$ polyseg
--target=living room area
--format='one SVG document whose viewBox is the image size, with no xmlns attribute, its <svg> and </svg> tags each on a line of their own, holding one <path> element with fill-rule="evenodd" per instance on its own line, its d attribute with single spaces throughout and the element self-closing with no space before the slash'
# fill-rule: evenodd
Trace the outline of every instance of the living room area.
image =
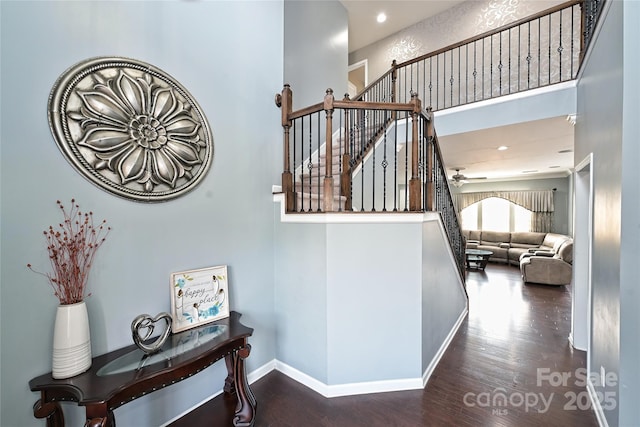
<svg viewBox="0 0 640 427">
<path fill-rule="evenodd" d="M 484 270 L 488 263 L 500 263 L 519 269 L 523 282 L 551 285 L 570 285 L 572 278 L 573 246 L 573 236 L 568 232 L 571 228 L 572 196 L 571 176 L 562 178 L 497 182 L 476 184 L 470 183 L 455 187 L 454 203 L 460 215 L 462 231 L 465 239 L 467 270 L 472 271 Z"/>
</svg>

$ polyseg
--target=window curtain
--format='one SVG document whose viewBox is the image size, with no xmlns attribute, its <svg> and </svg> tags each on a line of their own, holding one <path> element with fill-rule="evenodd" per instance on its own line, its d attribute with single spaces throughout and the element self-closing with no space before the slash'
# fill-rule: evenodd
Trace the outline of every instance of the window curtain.
<svg viewBox="0 0 640 427">
<path fill-rule="evenodd" d="M 453 200 L 455 208 L 458 213 L 465 208 L 484 199 L 492 197 L 497 197 L 502 198 L 532 211 L 531 227 L 531 231 L 542 232 L 550 232 L 552 227 L 552 221 L 554 209 L 554 190 L 537 190 L 533 191 L 504 191 L 482 192 L 459 193 L 454 195 Z"/>
</svg>

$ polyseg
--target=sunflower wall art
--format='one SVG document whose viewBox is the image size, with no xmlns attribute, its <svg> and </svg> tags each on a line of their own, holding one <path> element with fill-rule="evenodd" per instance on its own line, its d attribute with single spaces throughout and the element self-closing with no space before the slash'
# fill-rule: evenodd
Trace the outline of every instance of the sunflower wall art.
<svg viewBox="0 0 640 427">
<path fill-rule="evenodd" d="M 49 124 L 56 143 L 69 162 L 86 178 L 99 187 L 121 197 L 143 202 L 167 201 L 193 189 L 203 179 L 211 165 L 213 153 L 213 139 L 209 125 L 201 108 L 185 88 L 168 74 L 149 64 L 133 59 L 113 57 L 97 57 L 80 62 L 64 72 L 53 86 L 48 103 Z"/>
</svg>

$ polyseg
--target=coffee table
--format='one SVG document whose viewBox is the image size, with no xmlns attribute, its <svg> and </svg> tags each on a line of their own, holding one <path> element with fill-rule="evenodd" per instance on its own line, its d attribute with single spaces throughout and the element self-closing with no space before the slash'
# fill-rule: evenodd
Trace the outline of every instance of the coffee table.
<svg viewBox="0 0 640 427">
<path fill-rule="evenodd" d="M 466 249 L 465 252 L 466 261 L 466 265 L 467 269 L 476 270 L 484 270 L 487 264 L 490 257 L 493 253 L 492 251 L 475 249 Z"/>
</svg>

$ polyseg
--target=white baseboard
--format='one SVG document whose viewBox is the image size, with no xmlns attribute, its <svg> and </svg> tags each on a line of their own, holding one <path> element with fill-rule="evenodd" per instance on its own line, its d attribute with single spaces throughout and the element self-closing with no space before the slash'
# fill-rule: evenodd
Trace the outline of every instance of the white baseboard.
<svg viewBox="0 0 640 427">
<path fill-rule="evenodd" d="M 304 373 L 280 361 L 276 361 L 276 369 L 296 381 L 302 384 L 327 398 L 374 393 L 419 389 L 423 388 L 421 378 L 413 378 L 392 380 L 370 381 L 364 382 L 333 385 L 327 385 Z"/>
<path fill-rule="evenodd" d="M 468 314 L 468 309 L 466 306 L 465 309 L 460 315 L 456 322 L 452 328 L 436 354 L 429 364 L 422 377 L 422 388 L 425 387 L 431 375 L 440 361 L 449 345 L 451 343 L 459 328 Z"/>
<path fill-rule="evenodd" d="M 591 381 L 587 381 L 587 389 L 593 410 L 597 418 L 598 423 L 600 427 L 608 427 L 608 423 L 605 416 L 599 399 L 598 399 L 596 391 Z"/>
<path fill-rule="evenodd" d="M 328 385 L 314 378 L 283 362 L 273 359 L 247 374 L 247 379 L 250 385 L 274 370 L 278 371 L 327 398 L 375 393 L 423 389 L 433 371 L 441 359 L 467 314 L 469 310 L 465 309 L 460 316 L 421 378 L 412 378 L 363 382 L 332 385 Z M 222 388 L 208 397 L 167 421 L 162 427 L 169 425 L 222 393 Z"/>
<path fill-rule="evenodd" d="M 575 344 L 573 336 L 573 333 L 571 332 L 568 337 L 569 342 L 571 346 L 575 349 L 582 351 L 587 351 L 587 349 L 576 345 Z"/>
<path fill-rule="evenodd" d="M 275 359 L 270 361 L 258 368 L 247 374 L 247 380 L 250 384 L 253 383 L 275 369 L 276 363 Z M 165 427 L 170 424 L 177 420 L 216 397 L 222 393 L 223 389 L 221 388 L 203 400 L 184 411 L 161 425 L 161 427 Z"/>
<path fill-rule="evenodd" d="M 276 369 L 276 362 L 275 358 L 260 367 L 247 374 L 247 381 L 251 384 L 265 376 L 267 374 Z"/>
</svg>

